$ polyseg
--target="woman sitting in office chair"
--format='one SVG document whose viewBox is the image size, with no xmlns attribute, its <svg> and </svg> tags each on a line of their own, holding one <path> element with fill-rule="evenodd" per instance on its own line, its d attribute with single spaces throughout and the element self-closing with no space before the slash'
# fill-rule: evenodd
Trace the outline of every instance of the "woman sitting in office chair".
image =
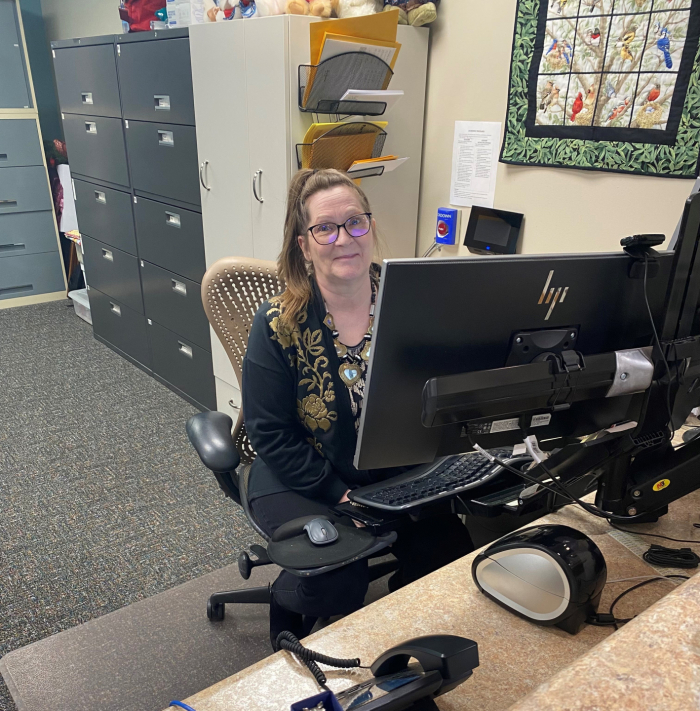
<svg viewBox="0 0 700 711">
<path fill-rule="evenodd" d="M 285 292 L 262 305 L 254 321 L 243 366 L 243 408 L 247 433 L 258 455 L 250 473 L 249 497 L 255 518 L 269 535 L 285 522 L 307 515 L 328 516 L 330 507 L 348 500 L 349 491 L 396 474 L 390 470 L 358 471 L 353 463 L 372 334 L 374 307 L 381 269 L 371 261 L 376 245 L 376 226 L 366 194 L 345 174 L 335 170 L 303 170 L 294 177 L 289 190 L 284 239 L 278 271 L 286 286 Z M 361 608 L 368 586 L 368 563 L 364 560 L 317 577 L 299 578 L 283 570 L 273 585 L 270 619 L 272 647 L 280 631 L 288 630 L 301 637 L 308 633 L 317 618 L 349 613 Z M 389 584 L 392 591 L 470 552 L 474 548 L 466 529 L 455 515 L 448 514 L 405 526 L 392 550 L 400 565 Z"/>
</svg>

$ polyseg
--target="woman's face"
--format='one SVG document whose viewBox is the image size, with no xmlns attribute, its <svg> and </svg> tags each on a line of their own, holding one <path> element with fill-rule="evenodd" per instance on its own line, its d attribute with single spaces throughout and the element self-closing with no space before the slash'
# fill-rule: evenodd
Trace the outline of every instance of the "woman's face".
<svg viewBox="0 0 700 711">
<path fill-rule="evenodd" d="M 363 236 L 351 237 L 343 226 L 339 231 L 337 240 L 330 244 L 318 244 L 309 231 L 298 237 L 298 241 L 307 261 L 312 261 L 317 278 L 324 282 L 347 282 L 364 278 L 368 273 L 372 258 L 374 246 L 375 221 L 371 220 L 371 230 Z M 338 186 L 333 188 L 315 193 L 307 202 L 308 228 L 325 223 L 344 224 L 349 218 L 365 213 L 358 195 L 353 189 L 346 186 Z"/>
</svg>

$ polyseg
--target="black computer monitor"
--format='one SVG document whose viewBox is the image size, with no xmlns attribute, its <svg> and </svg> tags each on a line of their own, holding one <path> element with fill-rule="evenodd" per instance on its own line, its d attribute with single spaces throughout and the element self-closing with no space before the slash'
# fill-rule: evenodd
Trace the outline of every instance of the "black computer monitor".
<svg viewBox="0 0 700 711">
<path fill-rule="evenodd" d="M 541 256 L 496 256 L 492 259 L 475 258 L 386 260 L 383 264 L 372 349 L 354 466 L 367 469 L 427 463 L 439 456 L 470 451 L 472 438 L 485 448 L 521 443 L 523 426 L 532 427 L 540 440 L 586 435 L 639 416 L 644 395 L 605 397 L 610 387 L 605 368 L 615 375 L 615 351 L 651 346 L 652 329 L 644 298 L 644 281 L 632 267 L 633 260 L 623 252 L 612 254 L 584 254 Z M 430 379 L 459 374 L 471 378 L 471 386 L 488 380 L 486 371 L 505 368 L 513 380 L 502 389 L 505 405 L 493 407 L 493 396 L 479 417 L 479 407 L 451 418 L 449 407 L 431 415 L 425 413 L 424 389 Z M 591 360 L 584 379 L 573 367 L 559 378 L 570 385 L 578 383 L 582 400 L 574 397 L 558 403 L 548 399 L 546 408 L 517 375 L 525 363 L 530 374 L 549 372 L 548 354 L 565 351 Z M 648 297 L 655 319 L 661 319 L 672 269 L 673 253 L 661 253 L 648 281 Z M 522 400 L 505 403 L 521 389 Z M 609 354 L 602 362 L 597 354 Z"/>
</svg>

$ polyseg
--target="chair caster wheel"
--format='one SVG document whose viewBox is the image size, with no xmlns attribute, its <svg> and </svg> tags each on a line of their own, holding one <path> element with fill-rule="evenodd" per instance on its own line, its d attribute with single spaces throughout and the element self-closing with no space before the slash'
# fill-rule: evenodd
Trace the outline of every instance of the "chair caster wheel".
<svg viewBox="0 0 700 711">
<path fill-rule="evenodd" d="M 243 579 L 248 580 L 250 577 L 252 569 L 254 566 L 247 552 L 243 550 L 238 558 L 238 566 L 240 574 L 243 578 Z"/>
<path fill-rule="evenodd" d="M 211 600 L 208 600 L 207 605 L 207 616 L 210 621 L 222 621 L 225 616 L 225 605 L 221 603 L 217 604 L 212 604 Z"/>
</svg>

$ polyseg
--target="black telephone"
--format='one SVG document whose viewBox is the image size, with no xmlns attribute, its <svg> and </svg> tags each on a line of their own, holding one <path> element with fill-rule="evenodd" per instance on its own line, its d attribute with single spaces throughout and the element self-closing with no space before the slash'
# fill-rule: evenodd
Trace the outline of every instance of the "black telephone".
<svg viewBox="0 0 700 711">
<path fill-rule="evenodd" d="M 468 679 L 479 664 L 477 643 L 468 639 L 451 635 L 430 635 L 409 640 L 382 654 L 370 667 L 375 678 L 338 693 L 337 698 L 343 711 L 400 711 L 406 709 L 436 709 L 432 699 L 453 689 Z M 411 658 L 417 659 L 417 664 L 409 664 Z"/>
</svg>

